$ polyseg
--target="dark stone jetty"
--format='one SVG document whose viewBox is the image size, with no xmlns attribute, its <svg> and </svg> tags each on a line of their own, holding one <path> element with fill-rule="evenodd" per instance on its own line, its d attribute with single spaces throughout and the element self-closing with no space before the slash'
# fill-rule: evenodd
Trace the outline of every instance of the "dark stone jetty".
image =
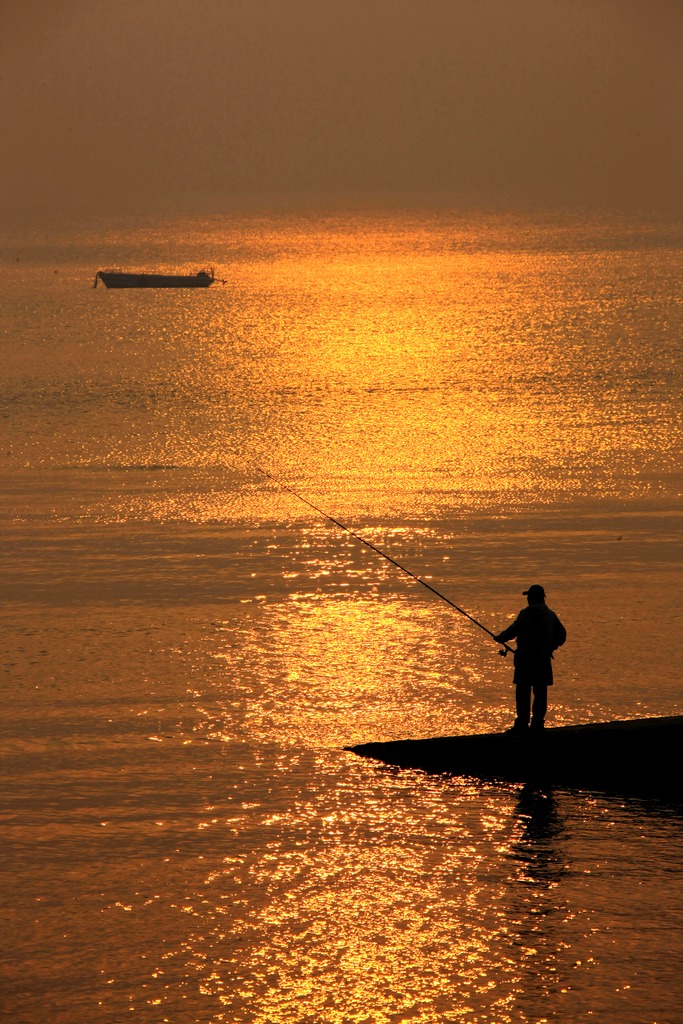
<svg viewBox="0 0 683 1024">
<path fill-rule="evenodd" d="M 354 753 L 400 767 L 420 769 L 429 772 L 517 782 L 532 782 L 593 790 L 605 790 L 682 799 L 681 770 L 683 758 L 683 715 L 549 728 L 539 733 L 528 731 L 368 743 L 346 748 Z"/>
</svg>

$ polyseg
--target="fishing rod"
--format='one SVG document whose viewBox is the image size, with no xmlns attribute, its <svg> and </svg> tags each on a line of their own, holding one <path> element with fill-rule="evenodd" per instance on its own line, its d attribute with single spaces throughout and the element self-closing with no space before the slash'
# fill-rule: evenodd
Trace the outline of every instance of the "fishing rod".
<svg viewBox="0 0 683 1024">
<path fill-rule="evenodd" d="M 470 614 L 417 575 L 393 558 L 381 549 L 300 494 L 289 485 L 283 482 L 262 467 L 252 459 L 233 451 L 238 458 L 254 467 L 258 472 L 271 481 L 282 490 L 286 491 L 320 515 L 379 555 L 442 600 L 499 643 L 496 639 L 495 634 Z M 504 657 L 515 650 L 502 642 L 502 648 L 498 653 Z"/>
</svg>

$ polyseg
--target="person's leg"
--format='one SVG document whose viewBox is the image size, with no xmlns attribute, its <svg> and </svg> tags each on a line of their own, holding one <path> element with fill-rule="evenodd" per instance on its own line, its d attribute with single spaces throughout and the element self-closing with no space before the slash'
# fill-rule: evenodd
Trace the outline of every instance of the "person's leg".
<svg viewBox="0 0 683 1024">
<path fill-rule="evenodd" d="M 529 724 L 529 720 L 531 709 L 531 685 L 523 683 L 517 683 L 516 688 L 516 719 L 514 725 L 515 728 L 527 728 Z"/>
<path fill-rule="evenodd" d="M 532 728 L 542 729 L 544 726 L 544 721 L 547 710 L 547 685 L 540 684 L 533 687 L 534 700 L 533 701 L 533 710 L 531 724 Z"/>
</svg>

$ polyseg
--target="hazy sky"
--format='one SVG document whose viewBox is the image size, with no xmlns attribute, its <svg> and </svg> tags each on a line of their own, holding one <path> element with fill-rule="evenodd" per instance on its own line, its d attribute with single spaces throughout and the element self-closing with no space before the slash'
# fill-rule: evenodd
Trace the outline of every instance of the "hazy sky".
<svg viewBox="0 0 683 1024">
<path fill-rule="evenodd" d="M 550 207 L 584 205 L 673 213 L 681 210 L 683 95 L 683 4 L 678 0 L 113 0 L 0 0 L 0 97 L 3 131 L 0 171 L 0 215 L 4 220 L 93 213 L 217 211 L 335 203 Z"/>
</svg>

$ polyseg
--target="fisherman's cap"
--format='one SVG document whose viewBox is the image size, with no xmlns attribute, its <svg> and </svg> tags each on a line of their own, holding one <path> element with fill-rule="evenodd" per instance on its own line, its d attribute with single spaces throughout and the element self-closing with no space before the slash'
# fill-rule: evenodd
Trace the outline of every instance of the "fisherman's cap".
<svg viewBox="0 0 683 1024">
<path fill-rule="evenodd" d="M 536 584 L 529 587 L 529 589 L 523 592 L 523 596 L 528 596 L 531 600 L 544 601 L 545 599 L 545 592 L 543 586 Z"/>
</svg>

